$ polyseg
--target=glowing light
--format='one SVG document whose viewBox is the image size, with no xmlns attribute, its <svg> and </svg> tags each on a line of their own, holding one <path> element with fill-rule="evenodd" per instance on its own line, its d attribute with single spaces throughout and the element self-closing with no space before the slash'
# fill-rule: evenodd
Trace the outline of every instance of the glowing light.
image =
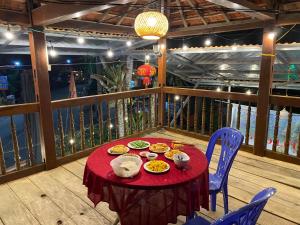
<svg viewBox="0 0 300 225">
<path fill-rule="evenodd" d="M 247 96 L 248 95 L 251 95 L 252 93 L 250 89 L 246 91 Z"/>
<path fill-rule="evenodd" d="M 204 43 L 205 46 L 210 46 L 212 43 L 211 39 L 206 39 Z"/>
<path fill-rule="evenodd" d="M 237 50 L 237 46 L 235 44 L 232 46 L 232 50 L 235 51 Z"/>
<path fill-rule="evenodd" d="M 129 39 L 126 43 L 126 44 L 128 47 L 132 46 L 132 43 Z"/>
<path fill-rule="evenodd" d="M 271 32 L 268 34 L 268 38 L 272 40 L 275 38 L 276 34 L 275 32 Z"/>
<path fill-rule="evenodd" d="M 187 50 L 188 48 L 189 47 L 185 44 L 183 44 L 182 48 L 183 50 Z"/>
<path fill-rule="evenodd" d="M 174 100 L 175 98 L 175 102 L 176 101 L 180 100 L 180 96 L 179 95 L 175 95 Z"/>
<path fill-rule="evenodd" d="M 4 34 L 5 38 L 9 40 L 13 40 L 14 38 L 14 34 L 8 29 Z"/>
<path fill-rule="evenodd" d="M 78 36 L 77 41 L 79 44 L 84 44 L 85 43 L 85 39 L 83 37 L 79 37 Z"/>
<path fill-rule="evenodd" d="M 128 117 L 125 117 L 125 121 L 127 122 L 128 121 Z"/>
<path fill-rule="evenodd" d="M 15 60 L 14 65 L 18 67 L 19 65 L 20 67 L 21 63 L 20 61 L 16 61 Z"/>
<path fill-rule="evenodd" d="M 107 56 L 110 58 L 112 58 L 114 55 L 113 51 L 110 49 L 107 51 Z"/>
<path fill-rule="evenodd" d="M 221 90 L 221 88 L 219 87 L 215 90 L 218 92 L 222 91 Z"/>
<path fill-rule="evenodd" d="M 74 139 L 70 139 L 69 142 L 72 146 L 75 142 L 75 140 Z"/>
<path fill-rule="evenodd" d="M 113 124 L 110 124 L 109 127 L 111 129 L 114 127 Z"/>
<path fill-rule="evenodd" d="M 66 62 L 67 64 L 71 64 L 71 60 L 69 59 L 67 59 Z"/>
<path fill-rule="evenodd" d="M 56 57 L 57 55 L 57 54 L 56 50 L 52 47 L 49 52 L 50 56 L 52 57 Z"/>
<path fill-rule="evenodd" d="M 146 61 L 149 61 L 150 59 L 150 55 L 146 55 L 145 58 Z"/>
<path fill-rule="evenodd" d="M 224 70 L 228 69 L 229 65 L 227 64 L 222 64 L 219 66 L 220 70 Z"/>
</svg>

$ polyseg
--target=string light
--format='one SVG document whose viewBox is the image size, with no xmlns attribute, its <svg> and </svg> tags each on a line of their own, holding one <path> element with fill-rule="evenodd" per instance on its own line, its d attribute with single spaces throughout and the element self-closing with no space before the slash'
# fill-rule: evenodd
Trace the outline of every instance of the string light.
<svg viewBox="0 0 300 225">
<path fill-rule="evenodd" d="M 207 46 L 210 46 L 212 43 L 211 39 L 207 38 L 209 39 L 206 39 L 204 43 L 206 47 Z"/>
<path fill-rule="evenodd" d="M 126 44 L 128 47 L 132 46 L 132 43 L 129 39 L 126 43 Z"/>
<path fill-rule="evenodd" d="M 75 142 L 75 140 L 74 139 L 70 139 L 69 142 L 72 146 Z"/>
<path fill-rule="evenodd" d="M 219 86 L 216 90 L 217 92 L 221 92 L 221 88 Z"/>
<path fill-rule="evenodd" d="M 187 50 L 188 48 L 189 47 L 185 44 L 183 44 L 182 48 L 183 50 Z"/>
<path fill-rule="evenodd" d="M 113 51 L 110 49 L 107 51 L 107 56 L 110 58 L 112 58 L 114 55 Z"/>
<path fill-rule="evenodd" d="M 114 127 L 113 124 L 110 124 L 109 127 L 111 129 Z"/>
<path fill-rule="evenodd" d="M 51 48 L 49 52 L 50 56 L 52 57 L 56 57 L 57 55 L 57 53 L 53 46 L 51 46 Z"/>
<path fill-rule="evenodd" d="M 175 101 L 177 101 L 181 98 L 180 97 L 179 95 L 175 95 L 175 98 L 174 96 Z"/>
<path fill-rule="evenodd" d="M 20 67 L 21 63 L 20 61 L 16 61 L 15 60 L 14 65 L 18 67 L 19 65 Z"/>
<path fill-rule="evenodd" d="M 271 32 L 268 34 L 268 38 L 271 40 L 273 40 L 275 38 L 276 34 L 275 32 Z"/>
<path fill-rule="evenodd" d="M 69 59 L 67 59 L 66 62 L 67 64 L 71 64 L 71 60 Z"/>
<path fill-rule="evenodd" d="M 250 89 L 246 91 L 247 96 L 248 95 L 251 95 L 252 93 Z"/>
<path fill-rule="evenodd" d="M 234 43 L 232 47 L 231 47 L 233 51 L 236 51 L 237 49 L 236 43 L 235 45 Z"/>
<path fill-rule="evenodd" d="M 7 30 L 4 34 L 5 38 L 9 40 L 13 40 L 14 39 L 14 35 L 10 30 L 10 28 L 8 24 Z"/>
<path fill-rule="evenodd" d="M 84 44 L 85 43 L 85 39 L 83 37 L 79 37 L 78 36 L 77 41 L 79 44 Z"/>
<path fill-rule="evenodd" d="M 148 61 L 150 60 L 150 55 L 146 54 L 148 55 L 145 55 L 145 60 Z"/>
</svg>

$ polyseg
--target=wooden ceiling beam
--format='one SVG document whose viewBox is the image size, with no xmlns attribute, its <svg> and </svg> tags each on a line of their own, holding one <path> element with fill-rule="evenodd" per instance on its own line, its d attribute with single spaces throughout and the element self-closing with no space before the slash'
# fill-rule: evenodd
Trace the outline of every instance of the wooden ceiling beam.
<svg viewBox="0 0 300 225">
<path fill-rule="evenodd" d="M 179 28 L 171 30 L 168 34 L 168 37 L 172 38 L 173 37 L 189 36 L 196 35 L 200 35 L 210 33 L 218 33 L 234 31 L 241 30 L 246 30 L 251 29 L 262 28 L 266 25 L 263 21 L 255 20 L 257 19 L 252 19 L 250 20 L 246 20 L 227 22 L 212 24 L 197 26 L 195 26 L 187 28 Z"/>
<path fill-rule="evenodd" d="M 101 11 L 109 9 L 115 7 L 115 5 L 110 5 L 110 3 L 119 4 L 126 4 L 131 2 L 134 0 L 119 0 L 113 1 L 103 0 L 103 3 L 98 5 L 90 5 L 64 4 L 60 4 L 50 3 L 37 8 L 32 11 L 33 26 L 45 26 L 56 23 L 80 17 L 95 11 Z"/>
<path fill-rule="evenodd" d="M 178 8 L 182 22 L 184 26 L 184 27 L 188 27 L 188 24 L 185 18 L 184 13 L 181 7 L 180 1 L 178 0 L 176 0 L 176 4 L 178 7 Z"/>
<path fill-rule="evenodd" d="M 266 12 L 261 12 L 262 8 L 247 0 L 206 0 L 217 5 L 223 6 L 223 7 L 238 11 L 241 11 L 246 14 L 252 15 L 256 18 L 262 20 L 272 20 L 275 18 L 274 15 L 271 14 Z M 245 9 L 245 13 L 244 11 Z"/>
<path fill-rule="evenodd" d="M 199 10 L 196 10 L 196 13 L 204 25 L 207 25 L 207 23 L 203 17 L 200 13 Z M 194 0 L 187 0 L 188 4 L 193 8 L 196 8 L 196 6 L 194 2 Z"/>
<path fill-rule="evenodd" d="M 29 24 L 29 20 L 28 15 L 18 12 L 4 9 L 0 9 L 0 21 L 9 24 L 26 25 L 28 25 Z"/>
<path fill-rule="evenodd" d="M 103 23 L 91 22 L 89 21 L 77 20 L 73 19 L 75 20 L 69 20 L 54 24 L 49 27 L 61 29 L 69 29 L 78 30 L 86 32 L 90 32 L 109 33 L 116 34 L 133 35 L 135 34 L 134 30 L 132 27 Z"/>
<path fill-rule="evenodd" d="M 300 24 L 300 13 L 296 13 L 296 12 L 294 13 L 280 14 L 277 19 L 276 24 L 280 26 L 291 25 L 296 24 Z"/>
</svg>

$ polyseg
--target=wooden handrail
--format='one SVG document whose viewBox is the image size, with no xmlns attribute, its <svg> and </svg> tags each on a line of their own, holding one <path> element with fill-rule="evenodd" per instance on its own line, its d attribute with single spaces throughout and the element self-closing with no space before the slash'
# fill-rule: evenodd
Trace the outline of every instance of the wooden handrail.
<svg viewBox="0 0 300 225">
<path fill-rule="evenodd" d="M 112 100 L 128 98 L 146 95 L 148 94 L 159 93 L 161 89 L 162 88 L 149 88 L 147 89 L 138 90 L 119 92 L 106 94 L 89 96 L 85 97 L 81 97 L 72 99 L 68 99 L 52 101 L 52 108 L 54 109 L 68 107 L 72 107 L 86 105 L 94 104 L 104 100 L 110 101 Z"/>
<path fill-rule="evenodd" d="M 270 98 L 270 103 L 277 106 L 289 106 L 296 107 L 300 108 L 300 97 L 283 96 L 275 95 L 271 95 Z"/>
<path fill-rule="evenodd" d="M 20 104 L 4 106 L 0 106 L 0 116 L 9 116 L 19 114 L 24 114 L 28 113 L 39 112 L 39 103 L 27 103 L 25 104 Z"/>
<path fill-rule="evenodd" d="M 197 89 L 184 88 L 168 87 L 163 87 L 162 91 L 165 93 L 170 94 L 174 94 L 190 96 L 206 97 L 220 99 L 238 100 L 241 101 L 257 103 L 257 96 L 255 95 L 249 95 L 241 93 L 231 92 L 218 92 L 209 90 Z"/>
</svg>

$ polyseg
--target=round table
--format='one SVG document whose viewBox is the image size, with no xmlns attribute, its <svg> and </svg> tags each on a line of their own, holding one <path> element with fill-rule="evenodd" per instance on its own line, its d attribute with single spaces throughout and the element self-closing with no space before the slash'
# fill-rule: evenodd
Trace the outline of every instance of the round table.
<svg viewBox="0 0 300 225">
<path fill-rule="evenodd" d="M 122 144 L 127 145 L 130 141 L 137 140 L 145 140 L 152 144 L 157 143 L 165 143 L 170 146 L 172 141 L 168 139 L 156 138 L 127 138 L 125 139 L 117 140 L 103 145 L 94 151 L 88 158 L 85 168 L 83 180 L 83 184 L 88 188 L 88 196 L 95 206 L 101 201 L 107 202 L 110 209 L 117 212 L 122 225 L 165 225 L 169 223 L 176 223 L 178 215 L 188 216 L 202 207 L 208 210 L 209 206 L 208 167 L 208 163 L 204 154 L 192 145 L 185 145 L 184 150 L 191 158 L 188 169 L 184 170 L 177 169 L 172 161 L 165 158 L 163 154 L 159 154 L 158 158 L 169 163 L 171 169 L 167 172 L 162 174 L 153 174 L 144 170 L 142 166 L 138 175 L 133 178 L 122 178 L 118 177 L 114 174 L 110 165 L 110 161 L 116 157 L 108 154 L 107 149 L 117 144 Z M 139 153 L 141 150 L 130 150 L 130 153 Z M 142 158 L 145 163 L 148 159 Z"/>
</svg>

